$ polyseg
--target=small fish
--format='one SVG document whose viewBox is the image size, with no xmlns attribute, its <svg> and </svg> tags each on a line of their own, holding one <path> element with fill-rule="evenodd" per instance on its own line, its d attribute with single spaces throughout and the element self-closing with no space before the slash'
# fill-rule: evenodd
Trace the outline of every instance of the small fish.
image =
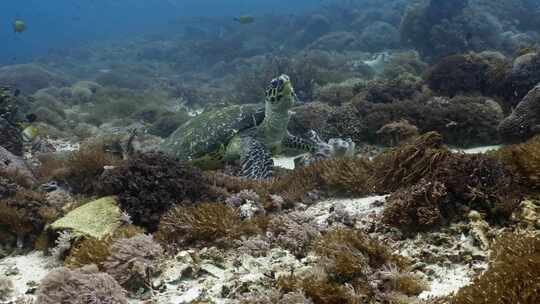
<svg viewBox="0 0 540 304">
<path fill-rule="evenodd" d="M 255 20 L 256 19 L 252 16 L 247 15 L 243 15 L 236 18 L 234 18 L 234 20 L 241 24 L 249 24 L 254 22 Z"/>
<path fill-rule="evenodd" d="M 28 142 L 32 142 L 35 138 L 36 139 L 39 134 L 39 130 L 35 126 L 31 125 L 28 125 L 22 132 L 22 136 L 24 140 Z"/>
<path fill-rule="evenodd" d="M 21 33 L 25 31 L 26 30 L 26 26 L 25 22 L 19 19 L 14 19 L 13 24 L 13 28 L 15 33 Z"/>
<path fill-rule="evenodd" d="M 37 115 L 32 113 L 30 114 L 29 114 L 25 116 L 26 120 L 28 123 L 32 123 L 36 121 L 37 119 Z"/>
</svg>

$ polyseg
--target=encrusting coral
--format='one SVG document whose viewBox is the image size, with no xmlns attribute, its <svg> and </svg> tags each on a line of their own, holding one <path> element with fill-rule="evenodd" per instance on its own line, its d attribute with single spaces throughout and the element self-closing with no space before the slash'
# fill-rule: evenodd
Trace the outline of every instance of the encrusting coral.
<svg viewBox="0 0 540 304">
<path fill-rule="evenodd" d="M 141 289 L 145 290 L 152 286 L 150 280 L 160 271 L 160 264 L 164 256 L 163 248 L 159 244 L 155 242 L 152 236 L 141 234 L 130 238 L 120 239 L 113 243 L 110 249 L 111 254 L 103 266 L 106 272 L 116 279 L 123 287 L 130 291 L 137 292 Z"/>
<path fill-rule="evenodd" d="M 70 270 L 66 268 L 61 268 L 51 271 L 41 282 L 37 292 L 37 303 L 50 304 L 66 303 L 81 304 L 86 304 L 90 303 L 99 304 L 128 304 L 125 292 L 115 279 L 106 273 L 100 273 L 95 265 L 91 265 L 75 270 Z"/>
<path fill-rule="evenodd" d="M 134 224 L 147 228 L 149 232 L 154 232 L 157 228 L 161 216 L 177 204 L 191 204 L 211 196 L 209 187 L 199 170 L 187 164 L 179 162 L 161 153 L 147 153 L 135 155 L 115 168 L 107 171 L 100 179 L 101 194 L 112 194 L 117 195 L 120 208 L 130 216 Z"/>
</svg>

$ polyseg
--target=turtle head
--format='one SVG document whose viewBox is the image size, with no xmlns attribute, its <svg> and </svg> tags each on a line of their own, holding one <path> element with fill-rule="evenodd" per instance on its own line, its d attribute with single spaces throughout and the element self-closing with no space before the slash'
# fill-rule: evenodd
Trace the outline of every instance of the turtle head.
<svg viewBox="0 0 540 304">
<path fill-rule="evenodd" d="M 273 79 L 270 83 L 266 90 L 265 94 L 267 102 L 274 106 L 281 108 L 282 107 L 287 109 L 292 106 L 296 96 L 289 76 L 284 74 L 283 74 L 278 77 Z"/>
</svg>

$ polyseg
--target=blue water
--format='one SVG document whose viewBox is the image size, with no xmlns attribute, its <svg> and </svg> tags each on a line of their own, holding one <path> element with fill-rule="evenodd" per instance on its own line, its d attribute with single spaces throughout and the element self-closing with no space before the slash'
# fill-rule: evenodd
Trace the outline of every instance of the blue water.
<svg viewBox="0 0 540 304">
<path fill-rule="evenodd" d="M 0 64 L 23 63 L 50 51 L 75 46 L 94 41 L 121 39 L 135 35 L 146 34 L 172 34 L 179 29 L 174 21 L 188 17 L 211 16 L 237 16 L 243 14 L 258 15 L 267 13 L 286 14 L 296 13 L 320 5 L 321 1 L 315 0 L 188 0 L 1 0 L 0 5 Z M 12 26 L 13 18 L 19 18 L 27 24 L 27 30 L 21 34 L 14 34 Z"/>
</svg>

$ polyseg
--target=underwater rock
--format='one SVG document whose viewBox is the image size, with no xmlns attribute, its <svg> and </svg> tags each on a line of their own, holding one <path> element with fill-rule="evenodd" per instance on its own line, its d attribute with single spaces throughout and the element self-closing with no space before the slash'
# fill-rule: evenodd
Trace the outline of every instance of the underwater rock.
<svg viewBox="0 0 540 304">
<path fill-rule="evenodd" d="M 331 27 L 331 22 L 326 16 L 318 14 L 310 16 L 309 21 L 307 21 L 307 24 L 304 29 L 295 34 L 295 43 L 302 47 L 312 42 L 318 38 L 326 34 L 330 31 Z"/>
<path fill-rule="evenodd" d="M 377 52 L 398 47 L 400 42 L 399 31 L 393 26 L 385 22 L 380 21 L 376 21 L 365 28 L 359 37 L 359 44 L 361 47 L 361 49 L 370 52 Z"/>
<path fill-rule="evenodd" d="M 380 142 L 384 145 L 392 147 L 394 146 L 398 146 L 410 140 L 419 135 L 418 128 L 405 119 L 398 121 L 389 123 L 380 128 L 377 132 L 378 135 L 380 135 Z"/>
<path fill-rule="evenodd" d="M 21 156 L 23 155 L 23 145 L 21 133 L 22 130 L 16 127 L 5 119 L 0 116 L 0 146 L 3 147 L 10 152 L 16 155 Z"/>
<path fill-rule="evenodd" d="M 449 2 L 442 0 L 423 0 L 411 2 L 403 18 L 400 29 L 401 38 L 402 42 L 415 48 L 426 58 L 432 60 L 453 54 L 471 51 L 480 51 L 497 48 L 501 42 L 502 26 L 497 17 L 487 12 L 481 7 L 475 6 L 467 0 L 462 0 Z"/>
<path fill-rule="evenodd" d="M 9 176 L 16 176 L 26 183 L 26 184 L 31 185 L 35 184 L 36 180 L 33 174 L 23 159 L 13 154 L 6 149 L 0 146 L 0 173 L 5 174 Z"/>
<path fill-rule="evenodd" d="M 71 87 L 71 97 L 76 103 L 82 103 L 90 101 L 92 97 L 101 86 L 101 85 L 95 82 L 89 81 L 80 81 L 76 83 Z"/>
<path fill-rule="evenodd" d="M 491 100 L 484 97 L 474 97 L 458 96 L 451 99 L 436 97 L 426 100 L 413 100 L 395 101 L 391 103 L 376 104 L 363 101 L 350 103 L 334 109 L 325 124 L 325 128 L 322 134 L 325 138 L 352 138 L 354 142 L 358 144 L 363 142 L 378 143 L 379 139 L 377 132 L 386 124 L 405 119 L 418 128 L 420 133 L 432 131 L 436 131 L 444 135 L 444 142 L 459 146 L 469 146 L 491 144 L 498 139 L 497 125 L 504 119 L 499 108 L 493 106 Z"/>
<path fill-rule="evenodd" d="M 293 108 L 291 111 L 293 112 L 288 127 L 289 132 L 298 136 L 302 136 L 312 130 L 313 130 L 319 134 L 321 134 L 333 109 L 332 107 L 324 103 L 318 102 L 312 102 Z"/>
<path fill-rule="evenodd" d="M 122 88 L 137 90 L 144 89 L 148 88 L 152 80 L 145 76 L 140 73 L 133 71 L 128 68 L 120 67 L 119 69 L 115 69 L 107 73 L 103 73 L 98 76 L 95 81 L 99 84 L 103 86 Z"/>
<path fill-rule="evenodd" d="M 20 65 L 13 65 L 0 68 L 0 83 L 16 88 L 17 88 L 26 94 L 32 94 L 40 89 L 54 86 L 59 87 L 65 86 L 68 82 L 67 78 L 63 75 L 56 73 L 36 64 L 22 64 Z"/>
<path fill-rule="evenodd" d="M 0 301 L 6 301 L 10 298 L 14 291 L 14 285 L 12 281 L 8 278 L 0 278 Z"/>
<path fill-rule="evenodd" d="M 503 141 L 509 143 L 513 143 L 525 141 L 535 135 L 540 133 L 540 84 L 539 84 L 527 93 L 527 94 L 512 112 L 511 114 L 502 121 L 498 127 L 498 130 Z"/>
<path fill-rule="evenodd" d="M 500 94 L 511 102 L 511 107 L 515 107 L 518 102 L 532 89 L 540 82 L 540 52 L 529 52 L 514 59 L 511 66 L 508 77 L 507 82 L 503 88 L 507 91 Z"/>
<path fill-rule="evenodd" d="M 519 207 L 512 216 L 512 220 L 517 223 L 519 227 L 526 229 L 534 230 L 536 229 L 540 229 L 540 201 L 530 199 L 526 199 L 521 203 Z"/>
<path fill-rule="evenodd" d="M 122 215 L 120 209 L 117 205 L 116 198 L 111 196 L 112 197 L 106 197 L 87 203 L 75 209 L 67 214 L 63 217 L 51 224 L 51 229 L 56 230 L 70 230 L 75 234 L 81 236 L 89 236 L 97 239 L 101 239 L 111 234 L 122 225 Z"/>
<path fill-rule="evenodd" d="M 341 51 L 357 49 L 358 43 L 358 36 L 354 32 L 340 31 L 338 32 L 332 32 L 321 37 L 309 45 L 307 48 L 313 50 Z"/>
<path fill-rule="evenodd" d="M 110 249 L 111 255 L 104 264 L 107 273 L 109 274 L 126 289 L 132 292 L 137 292 L 148 289 L 151 285 L 151 279 L 157 275 L 160 271 L 160 265 L 163 258 L 163 248 L 157 243 L 156 243 L 151 235 L 141 234 L 130 238 L 120 239 L 113 243 Z"/>
<path fill-rule="evenodd" d="M 482 93 L 486 91 L 486 80 L 489 67 L 488 63 L 475 54 L 467 54 L 465 55 L 454 55 L 441 59 L 437 64 L 430 68 L 426 77 L 426 82 L 431 89 L 437 93 L 452 97 L 464 93 Z"/>
</svg>

